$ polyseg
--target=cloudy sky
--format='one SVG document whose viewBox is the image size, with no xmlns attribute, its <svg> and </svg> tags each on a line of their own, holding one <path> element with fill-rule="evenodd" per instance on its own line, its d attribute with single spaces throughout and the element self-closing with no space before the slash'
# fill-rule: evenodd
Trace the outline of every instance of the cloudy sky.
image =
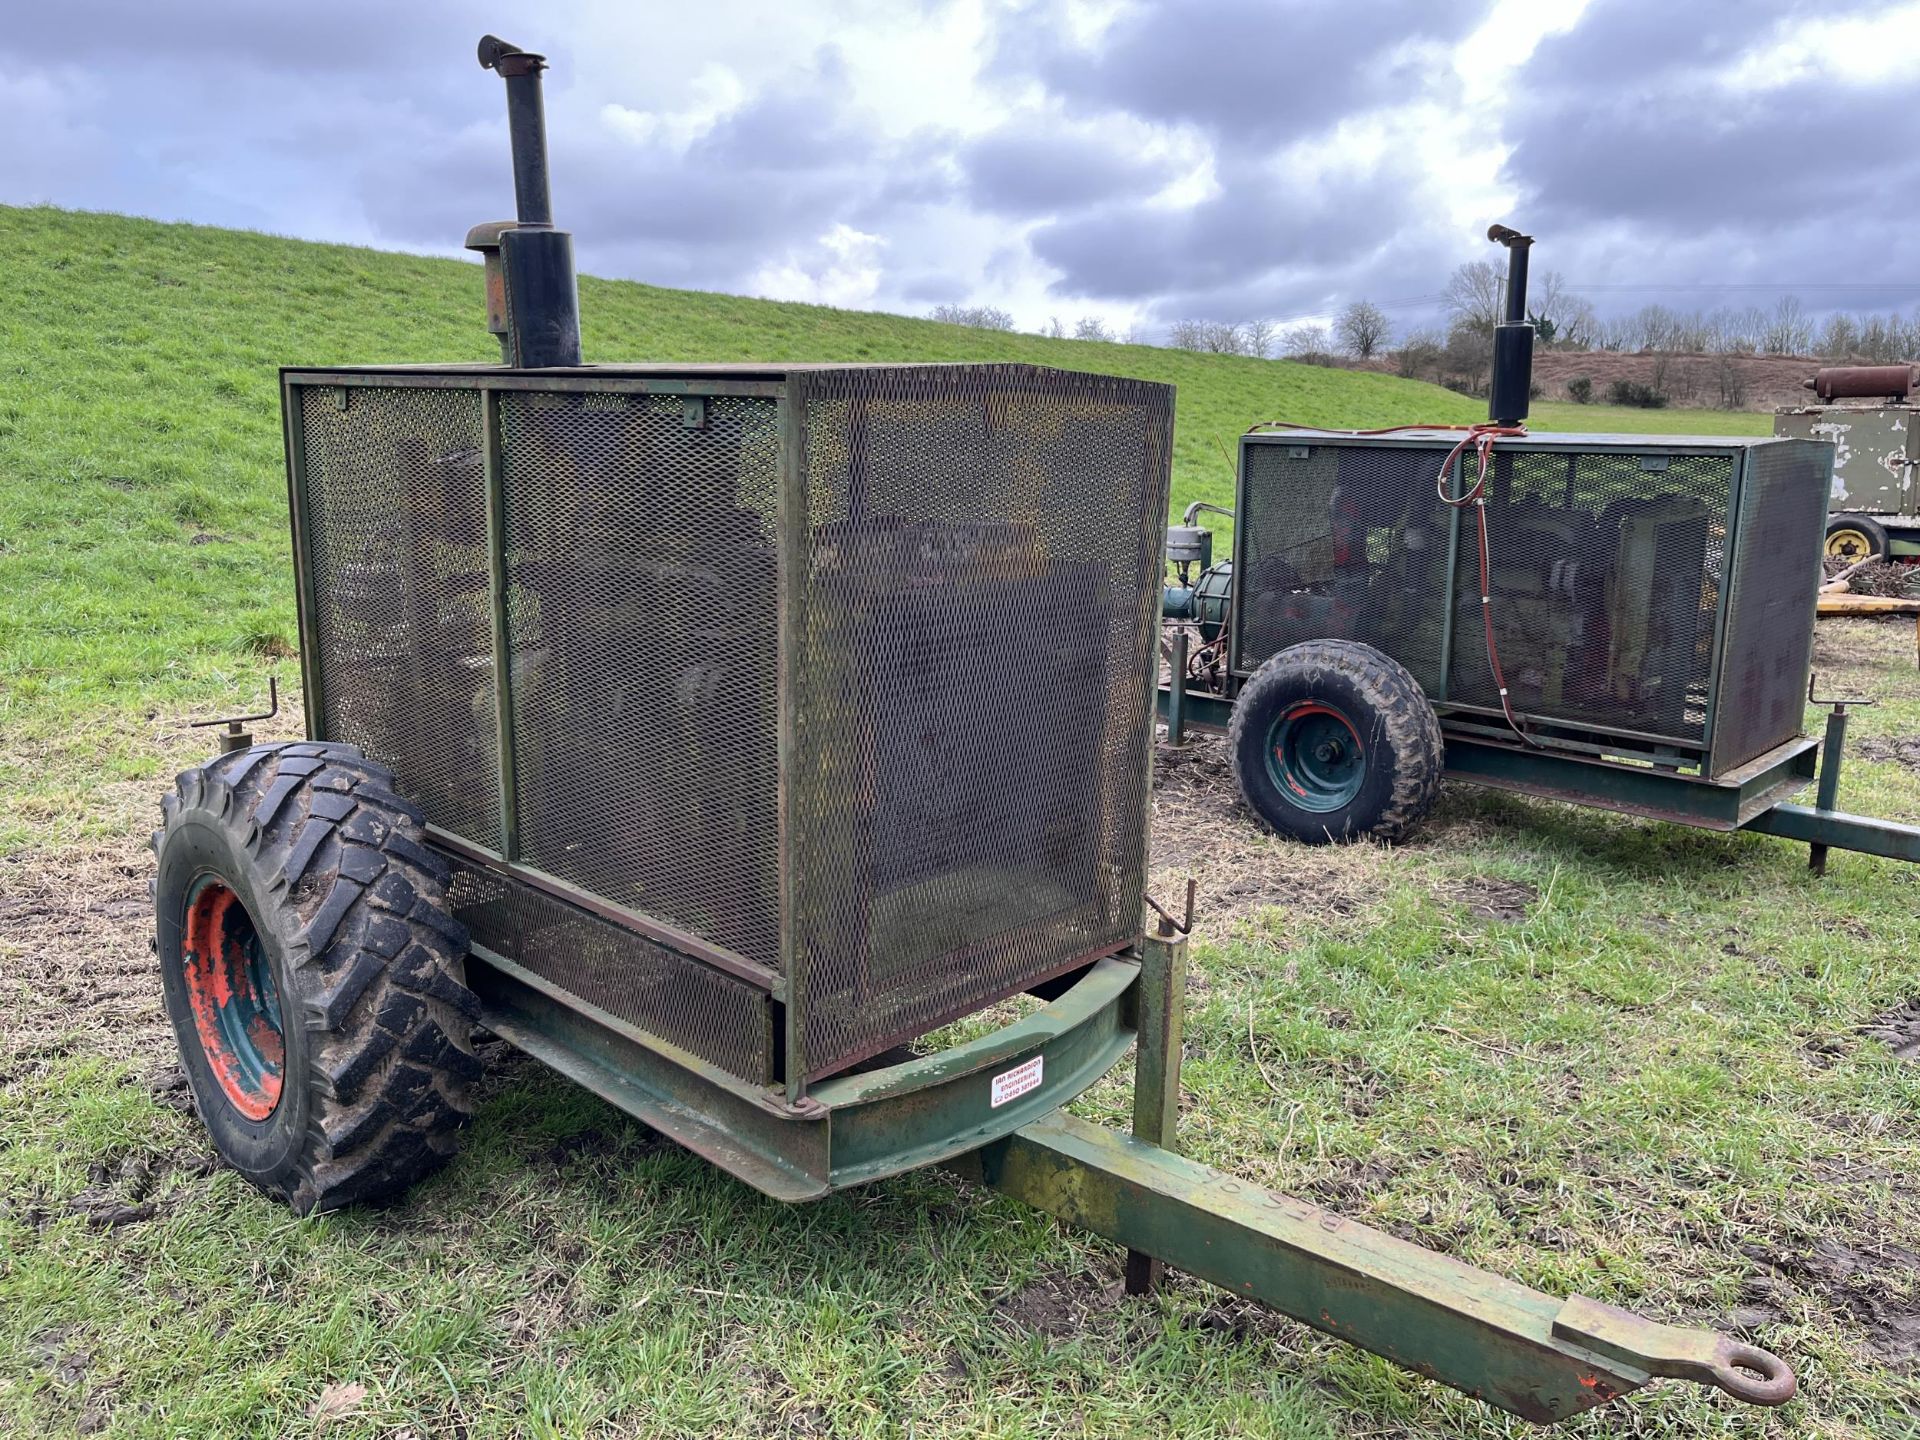
<svg viewBox="0 0 1920 1440">
<path fill-rule="evenodd" d="M 473 44 L 485 29 L 547 55 L 555 204 L 588 272 L 674 285 L 922 314 L 939 302 L 997 303 L 1028 328 L 1090 314 L 1151 331 L 1177 318 L 1305 320 L 1362 297 L 1385 305 L 1402 328 L 1428 318 L 1454 265 L 1499 255 L 1481 237 L 1496 218 L 1537 234 L 1536 265 L 1556 270 L 1608 314 L 1654 301 L 1687 308 L 1762 303 L 1794 289 L 1811 308 L 1914 308 L 1920 297 L 1920 0 L 1158 0 L 730 0 L 708 4 L 178 0 L 39 0 L 12 6 L 0 31 L 0 203 L 48 203 L 450 254 L 471 223 L 512 213 L 501 84 L 474 63 Z"/>
</svg>

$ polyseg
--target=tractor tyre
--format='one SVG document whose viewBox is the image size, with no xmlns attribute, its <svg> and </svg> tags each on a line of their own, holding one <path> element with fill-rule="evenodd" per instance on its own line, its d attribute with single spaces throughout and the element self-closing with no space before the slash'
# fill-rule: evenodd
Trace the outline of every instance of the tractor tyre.
<svg viewBox="0 0 1920 1440">
<path fill-rule="evenodd" d="M 1371 838 L 1397 842 L 1427 813 L 1438 790 L 1445 756 L 1438 720 L 1420 685 L 1404 667 L 1371 646 L 1347 640 L 1316 640 L 1286 648 L 1267 660 L 1238 694 L 1229 731 L 1229 755 L 1244 803 L 1274 831 L 1311 845 Z"/>
<path fill-rule="evenodd" d="M 1881 523 L 1869 516 L 1843 513 L 1829 517 L 1825 533 L 1824 553 L 1829 558 L 1856 562 L 1877 553 L 1883 560 L 1891 557 L 1888 532 Z"/>
<path fill-rule="evenodd" d="M 255 1185 L 303 1214 L 389 1197 L 446 1162 L 472 1109 L 467 1088 L 478 1072 L 470 1035 L 480 1007 L 463 980 L 467 933 L 446 911 L 447 866 L 424 845 L 422 812 L 395 792 L 392 773 L 349 745 L 284 742 L 226 754 L 181 773 L 154 836 L 156 945 L 165 1002 L 194 1104 L 221 1155 Z"/>
</svg>

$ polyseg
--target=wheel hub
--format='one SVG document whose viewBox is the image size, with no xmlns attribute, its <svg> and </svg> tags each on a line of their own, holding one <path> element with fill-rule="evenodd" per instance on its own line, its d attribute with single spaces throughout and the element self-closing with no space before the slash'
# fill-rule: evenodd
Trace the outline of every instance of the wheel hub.
<svg viewBox="0 0 1920 1440">
<path fill-rule="evenodd" d="M 1827 538 L 1826 553 L 1829 557 L 1848 560 L 1857 560 L 1865 557 L 1872 552 L 1871 541 L 1862 531 L 1843 529 L 1832 532 Z"/>
<path fill-rule="evenodd" d="M 1356 728 L 1340 711 L 1317 701 L 1302 701 L 1282 711 L 1269 726 L 1266 754 L 1269 776 L 1295 806 L 1316 813 L 1334 812 L 1353 802 L 1364 782 L 1367 768 L 1365 752 Z"/>
<path fill-rule="evenodd" d="M 284 1038 L 281 1013 L 272 971 L 253 921 L 233 890 L 209 875 L 198 881 L 189 893 L 184 928 L 183 963 L 187 994 L 200 1043 L 216 1082 L 235 1109 L 249 1120 L 264 1120 L 278 1105 L 283 1086 Z"/>
</svg>

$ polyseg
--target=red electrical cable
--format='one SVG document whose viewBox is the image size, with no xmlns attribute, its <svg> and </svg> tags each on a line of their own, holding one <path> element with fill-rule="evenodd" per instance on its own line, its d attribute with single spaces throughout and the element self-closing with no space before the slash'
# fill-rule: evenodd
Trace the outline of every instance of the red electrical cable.
<svg viewBox="0 0 1920 1440">
<path fill-rule="evenodd" d="M 1502 711 L 1509 726 L 1523 742 L 1538 749 L 1539 745 L 1522 727 L 1513 710 L 1498 652 L 1491 612 L 1490 579 L 1490 553 L 1484 494 L 1487 470 L 1493 446 L 1498 438 L 1523 438 L 1528 434 L 1523 425 L 1507 426 L 1484 422 L 1476 424 L 1403 425 L 1332 432 L 1357 436 L 1385 435 L 1410 431 L 1460 432 L 1462 437 L 1446 457 L 1436 481 L 1436 492 L 1441 502 L 1457 510 L 1473 504 L 1475 510 L 1483 623 L 1490 670 L 1498 691 Z M 1470 446 L 1475 450 L 1479 462 L 1473 487 L 1456 499 L 1447 493 L 1447 483 L 1455 464 Z M 1265 429 L 1307 430 L 1318 428 L 1285 421 L 1266 421 L 1250 426 L 1247 433 Z"/>
<path fill-rule="evenodd" d="M 1526 437 L 1525 426 L 1503 426 L 1492 422 L 1471 426 L 1449 453 L 1436 480 L 1436 492 L 1441 502 L 1457 510 L 1473 504 L 1476 521 L 1482 615 L 1490 671 L 1497 687 L 1502 711 L 1511 729 L 1524 743 L 1537 747 L 1539 743 L 1526 733 L 1513 712 L 1497 646 L 1491 611 L 1490 580 L 1490 554 L 1484 492 L 1489 461 L 1495 441 L 1503 437 Z M 1477 452 L 1478 466 L 1474 484 L 1457 499 L 1448 494 L 1448 481 L 1455 463 L 1470 446 Z"/>
</svg>

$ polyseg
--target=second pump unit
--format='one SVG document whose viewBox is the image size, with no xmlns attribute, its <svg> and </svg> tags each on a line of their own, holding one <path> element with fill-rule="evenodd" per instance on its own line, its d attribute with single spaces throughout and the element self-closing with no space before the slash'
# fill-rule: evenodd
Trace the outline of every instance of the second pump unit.
<svg viewBox="0 0 1920 1440">
<path fill-rule="evenodd" d="M 1188 517 L 1170 533 L 1167 617 L 1180 626 L 1168 698 L 1191 719 L 1232 717 L 1235 768 L 1248 803 L 1275 827 L 1306 840 L 1399 835 L 1425 810 L 1444 764 L 1472 763 L 1471 778 L 1551 795 L 1572 788 L 1607 789 L 1594 764 L 1724 782 L 1801 740 L 1832 446 L 1801 439 L 1528 434 L 1524 429 L 1531 331 L 1523 322 L 1526 237 L 1495 227 L 1514 257 L 1507 324 L 1497 326 L 1490 423 L 1473 431 L 1414 427 L 1368 433 L 1258 426 L 1240 442 L 1231 562 L 1211 566 L 1211 536 Z M 1540 758 L 1588 761 L 1574 775 L 1545 773 Z"/>
</svg>

